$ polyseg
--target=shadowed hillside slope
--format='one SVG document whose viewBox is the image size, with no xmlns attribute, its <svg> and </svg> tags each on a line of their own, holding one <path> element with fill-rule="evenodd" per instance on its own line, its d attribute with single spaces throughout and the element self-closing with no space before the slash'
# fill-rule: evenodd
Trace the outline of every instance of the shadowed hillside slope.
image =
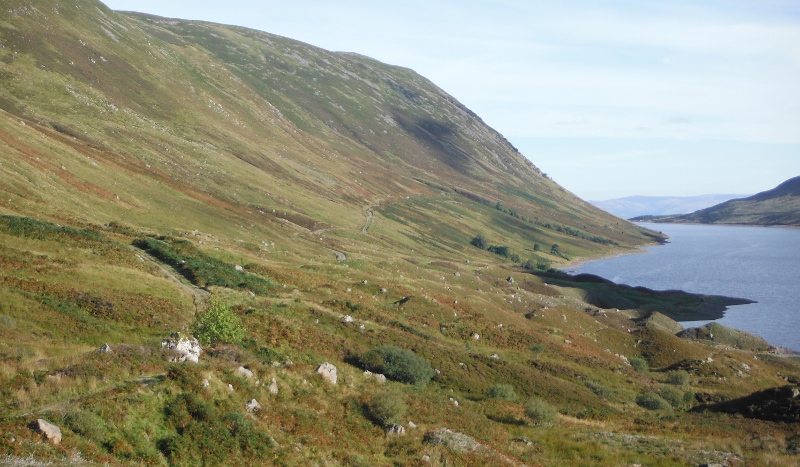
<svg viewBox="0 0 800 467">
<path fill-rule="evenodd" d="M 717 413 L 691 413 L 692 405 L 741 399 L 757 391 L 800 382 L 800 365 L 770 349 L 732 348 L 723 341 L 681 339 L 673 316 L 696 317 L 742 300 L 620 286 L 598 278 L 569 276 L 549 268 L 567 260 L 629 250 L 662 237 L 589 206 L 543 175 L 499 134 L 453 98 L 416 73 L 353 54 L 333 53 L 285 38 L 241 28 L 115 12 L 92 0 L 5 0 L 0 13 L 0 465 L 624 465 L 779 464 L 797 462 L 796 424 Z M 193 335 L 203 347 L 197 363 L 179 362 L 179 349 Z"/>
</svg>

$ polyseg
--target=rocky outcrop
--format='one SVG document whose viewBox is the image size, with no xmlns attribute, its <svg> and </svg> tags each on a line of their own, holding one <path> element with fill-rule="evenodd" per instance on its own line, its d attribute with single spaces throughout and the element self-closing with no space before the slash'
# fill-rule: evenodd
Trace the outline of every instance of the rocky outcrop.
<svg viewBox="0 0 800 467">
<path fill-rule="evenodd" d="M 254 413 L 260 411 L 262 407 L 256 399 L 252 399 L 246 403 L 246 407 L 248 412 Z"/>
<path fill-rule="evenodd" d="M 250 370 L 242 366 L 240 366 L 236 371 L 236 375 L 244 378 L 249 379 L 253 377 L 253 372 Z"/>
<path fill-rule="evenodd" d="M 321 375 L 323 379 L 324 379 L 332 384 L 336 385 L 338 380 L 337 369 L 335 366 L 327 362 L 323 362 L 317 369 L 317 373 Z"/>
<path fill-rule="evenodd" d="M 180 362 L 189 361 L 193 363 L 198 363 L 202 349 L 198 341 L 194 337 L 190 338 L 184 337 L 177 333 L 162 341 L 161 348 L 167 350 L 172 351 L 172 355 L 168 358 L 170 362 Z"/>
<path fill-rule="evenodd" d="M 390 425 L 386 430 L 386 434 L 392 436 L 400 436 L 405 435 L 405 429 L 406 428 L 401 425 L 395 424 Z"/>
<path fill-rule="evenodd" d="M 442 445 L 453 451 L 460 452 L 476 451 L 484 449 L 484 446 L 471 437 L 462 433 L 453 431 L 447 428 L 439 428 L 425 434 L 424 439 L 425 443 L 437 445 Z"/>
<path fill-rule="evenodd" d="M 35 429 L 45 437 L 49 441 L 56 445 L 60 443 L 62 439 L 62 434 L 60 428 L 54 424 L 50 423 L 43 419 L 38 419 L 35 423 Z"/>
</svg>

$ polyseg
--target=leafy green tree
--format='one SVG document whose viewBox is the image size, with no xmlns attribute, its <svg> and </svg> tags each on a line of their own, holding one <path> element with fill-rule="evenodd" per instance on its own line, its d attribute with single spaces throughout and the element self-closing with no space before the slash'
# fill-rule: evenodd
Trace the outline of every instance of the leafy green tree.
<svg viewBox="0 0 800 467">
<path fill-rule="evenodd" d="M 214 345 L 223 343 L 234 344 L 238 344 L 245 337 L 246 329 L 241 319 L 235 315 L 231 309 L 224 303 L 218 295 L 214 294 L 209 298 L 207 307 L 205 311 L 197 315 L 191 329 L 193 334 L 202 345 Z"/>
</svg>

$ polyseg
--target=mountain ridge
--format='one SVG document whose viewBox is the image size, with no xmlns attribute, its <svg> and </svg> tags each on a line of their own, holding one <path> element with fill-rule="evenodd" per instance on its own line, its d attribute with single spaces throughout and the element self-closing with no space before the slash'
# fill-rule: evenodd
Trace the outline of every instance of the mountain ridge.
<svg viewBox="0 0 800 467">
<path fill-rule="evenodd" d="M 647 215 L 669 215 L 688 214 L 732 199 L 745 197 L 748 195 L 718 194 L 682 197 L 676 196 L 631 196 L 601 201 L 589 201 L 594 205 L 625 219 Z"/>
<path fill-rule="evenodd" d="M 665 222 L 752 225 L 779 226 L 800 226 L 800 175 L 783 182 L 774 188 L 745 198 L 735 199 L 685 215 L 647 218 L 655 222 Z"/>
</svg>

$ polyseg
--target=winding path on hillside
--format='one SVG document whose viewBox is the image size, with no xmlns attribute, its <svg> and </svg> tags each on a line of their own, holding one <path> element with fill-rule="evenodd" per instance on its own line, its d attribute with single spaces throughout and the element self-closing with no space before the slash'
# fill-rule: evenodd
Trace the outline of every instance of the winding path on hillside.
<svg viewBox="0 0 800 467">
<path fill-rule="evenodd" d="M 347 257 L 345 253 L 328 247 L 326 247 L 326 249 L 332 252 L 336 256 L 336 260 L 342 262 L 340 261 L 344 261 L 348 258 Z"/>
<path fill-rule="evenodd" d="M 192 295 L 195 306 L 197 308 L 205 302 L 207 292 L 184 281 L 179 273 L 171 267 L 158 261 L 145 251 L 131 245 L 129 248 L 135 252 L 138 257 L 155 265 L 164 272 L 165 275 L 174 282 L 182 289 Z"/>
<path fill-rule="evenodd" d="M 367 234 L 373 222 L 374 218 L 374 213 L 372 207 L 368 207 L 366 211 L 367 219 L 365 224 L 363 228 L 362 229 L 362 233 Z"/>
</svg>

